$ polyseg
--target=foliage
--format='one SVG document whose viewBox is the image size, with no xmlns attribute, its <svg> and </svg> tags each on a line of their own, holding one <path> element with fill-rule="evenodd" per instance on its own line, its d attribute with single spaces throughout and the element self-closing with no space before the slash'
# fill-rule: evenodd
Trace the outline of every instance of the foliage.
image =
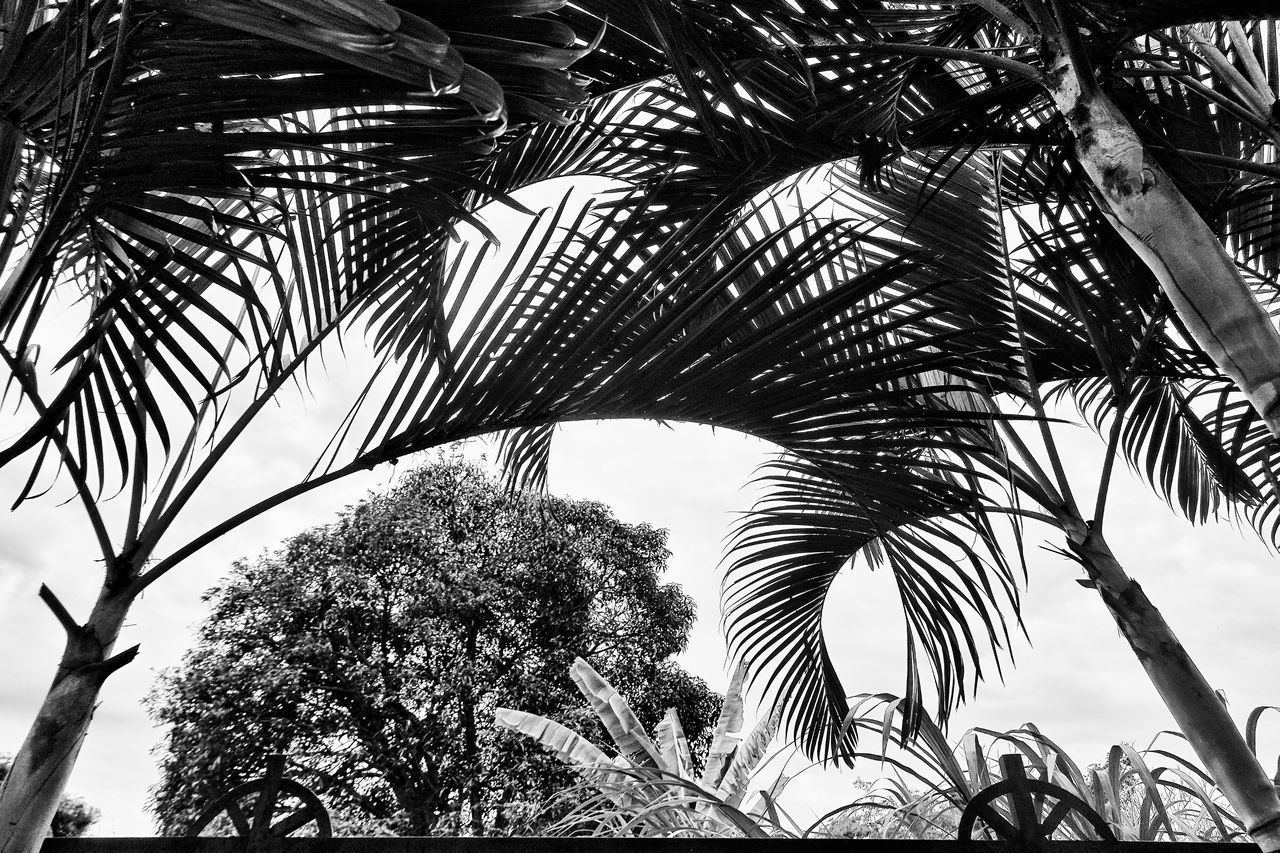
<svg viewBox="0 0 1280 853">
<path fill-rule="evenodd" d="M 701 773 L 696 773 L 697 757 L 689 743 L 677 708 L 670 708 L 650 739 L 628 701 L 585 660 L 576 659 L 569 674 L 614 743 L 618 754 L 611 757 L 585 737 L 537 714 L 500 707 L 495 712 L 495 725 L 525 735 L 580 772 L 582 783 L 559 793 L 553 804 L 578 801 L 567 815 L 548 828 L 549 834 L 639 835 L 646 837 L 769 836 L 757 822 L 759 815 L 739 811 L 754 770 L 763 758 L 779 726 L 776 714 L 762 719 L 744 739 L 739 736 L 743 723 L 743 667 L 738 666 L 726 694 Z M 777 796 L 786 781 L 780 778 L 765 798 Z"/>
<path fill-rule="evenodd" d="M 610 173 L 644 188 L 646 207 L 627 223 L 637 256 L 707 215 L 733 219 L 732 240 L 716 244 L 720 267 L 790 230 L 848 221 L 894 239 L 885 255 L 929 262 L 977 286 L 930 291 L 929 308 L 899 316 L 903 338 L 872 333 L 869 350 L 914 357 L 935 344 L 910 332 L 932 327 L 925 310 L 984 304 L 993 313 L 953 327 L 991 329 L 977 345 L 996 370 L 973 381 L 984 411 L 1041 416 L 1053 395 L 1069 401 L 1109 440 L 1108 455 L 1126 460 L 1194 523 L 1219 515 L 1241 518 L 1274 543 L 1280 533 L 1273 439 L 1258 412 L 1192 338 L 1149 265 L 1114 229 L 1048 90 L 1055 63 L 1028 17 L 1059 14 L 1078 38 L 1078 53 L 1139 136 L 1135 148 L 1185 196 L 1262 303 L 1273 304 L 1276 278 L 1274 128 L 1276 24 L 1263 4 L 946 3 L 884 4 L 757 0 L 731 5 L 653 2 L 651 25 L 675 78 L 638 88 L 632 108 L 609 123 Z M 906 698 L 918 703 L 936 694 L 939 721 L 1004 659 L 1017 623 L 1022 527 L 1000 534 L 1002 518 L 1045 520 L 1070 536 L 1101 535 L 1109 460 L 1094 513 L 1077 505 L 1054 448 L 1029 454 L 1022 438 L 929 421 L 894 395 L 912 382 L 882 384 L 882 403 L 820 448 L 755 417 L 773 377 L 758 376 L 740 398 L 739 428 L 775 440 L 789 451 L 766 475 L 772 494 L 738 530 L 724 605 L 734 649 L 782 706 L 786 728 L 813 754 L 836 756 L 851 745 L 835 739 L 848 705 L 822 634 L 822 614 L 833 579 L 860 555 L 894 573 L 908 625 Z M 708 301 L 696 290 L 679 303 L 671 290 L 670 312 L 700 326 Z M 837 415 L 791 408 L 786 423 L 822 431 Z M 860 306 L 868 317 L 888 317 L 899 302 L 872 294 Z M 848 269 L 833 265 L 813 287 L 833 291 Z M 828 329 L 828 341 L 855 349 L 867 339 Z M 948 364 L 934 374 L 939 385 L 963 386 Z M 898 428 L 877 433 L 866 427 L 879 413 Z M 524 458 L 536 470 L 539 442 L 529 440 Z M 672 253 L 666 269 L 677 272 L 685 256 Z M 689 419 L 713 420 L 708 404 Z M 1216 23 L 1186 28 L 1198 16 Z"/>
<path fill-rule="evenodd" d="M 450 459 L 411 470 L 385 494 L 371 495 L 332 523 L 293 537 L 276 553 L 235 565 L 231 575 L 207 596 L 212 608 L 181 668 L 164 676 L 152 699 L 153 714 L 168 730 L 153 807 L 164 832 L 178 832 L 212 797 L 257 774 L 267 752 L 288 753 L 290 775 L 317 791 L 347 829 L 366 835 L 374 824 L 402 834 L 526 832 L 544 791 L 562 785 L 568 774 L 548 757 L 483 723 L 496 705 L 518 704 L 567 723 L 579 720 L 559 675 L 575 655 L 583 655 L 639 697 L 639 719 L 652 726 L 669 705 L 681 708 L 694 743 L 707 742 L 717 697 L 669 659 L 683 648 L 695 616 L 694 602 L 676 586 L 659 582 L 667 556 L 663 532 L 620 522 L 599 504 L 507 493 L 472 464 Z"/>
<path fill-rule="evenodd" d="M 0 360 L 4 365 L 0 465 L 20 483 L 15 505 L 61 486 L 80 504 L 104 566 L 102 591 L 88 616 L 72 616 L 50 588 L 40 592 L 68 635 L 58 670 L 0 793 L 0 850 L 29 852 L 37 846 L 66 783 L 104 678 L 133 659 L 138 649 L 114 649 L 131 606 L 148 586 L 208 542 L 283 500 L 354 470 L 300 472 L 210 519 L 190 510 L 207 481 L 271 400 L 285 388 L 304 386 L 316 358 L 335 354 L 344 334 L 366 335 L 377 356 L 432 361 L 449 350 L 442 278 L 445 244 L 479 207 L 522 185 L 520 172 L 493 173 L 490 154 L 534 121 L 558 124 L 592 92 L 599 95 L 650 71 L 651 63 L 620 57 L 592 4 L 476 2 L 447 8 L 381 0 L 338 2 L 238 0 L 6 0 L 0 4 L 0 96 L 6 118 L 0 133 Z M 174 543 L 167 538 L 184 512 L 200 527 L 192 538 Z M 373 446 L 359 468 L 391 459 Z M 594 40 L 602 48 L 569 73 Z"/>
<path fill-rule="evenodd" d="M 83 621 L 54 606 L 70 637 L 61 672 L 84 683 L 72 719 L 39 719 L 32 732 L 80 734 L 101 679 L 133 655 L 105 659 L 136 596 L 208 542 L 279 502 L 344 475 L 452 440 L 508 428 L 539 437 L 554 420 L 625 416 L 679 419 L 745 431 L 781 446 L 774 494 L 740 530 L 726 607 L 735 650 L 782 702 L 783 724 L 814 754 L 841 754 L 848 706 L 821 629 L 831 581 L 859 553 L 890 567 L 908 617 L 906 696 L 916 723 L 932 678 L 940 721 L 1007 652 L 1017 625 L 1022 566 L 1001 545 L 999 522 L 1034 517 L 1076 538 L 1101 537 L 1106 476 L 1094 514 L 1077 507 L 1057 459 L 1038 460 L 999 424 L 1009 409 L 1043 417 L 1045 390 L 1074 399 L 1112 445 L 1193 520 L 1238 514 L 1274 541 L 1280 528 L 1272 437 L 1226 373 L 1194 341 L 1141 256 L 1112 230 L 1068 131 L 1048 92 L 1059 58 L 1083 62 L 1138 135 L 1146 174 L 1167 176 L 1263 303 L 1275 290 L 1274 21 L 1180 31 L 1193 15 L 1185 3 L 858 4 L 791 0 L 444 4 L 434 21 L 417 4 L 143 0 L 9 3 L 0 62 L 12 115 L 0 132 L 6 207 L 0 334 L 18 410 L 0 459 L 32 471 L 23 500 L 60 475 L 84 506 L 108 571 L 100 608 Z M 312 359 L 354 328 L 367 333 L 379 364 L 313 471 L 148 561 L 231 447 L 280 389 L 305 379 Z M 605 176 L 626 185 L 582 213 L 565 204 L 534 218 L 502 274 L 482 275 L 476 243 L 449 253 L 444 242 L 481 203 L 547 177 Z M 1071 51 L 1057 51 L 1022 15 L 1072 30 Z M 1215 21 L 1267 10 L 1245 2 L 1197 6 Z M 100 498 L 120 493 L 123 524 L 109 529 Z M 74 301 L 79 311 L 68 336 L 58 307 Z M 829 181 L 816 201 L 800 192 L 814 178 Z M 23 790 L 51 789 L 33 769 Z M 543 459 L 535 439 L 516 455 Z"/>
<path fill-rule="evenodd" d="M 1142 751 L 1124 743 L 1111 746 L 1103 763 L 1081 765 L 1031 722 L 1005 733 L 977 726 L 950 743 L 932 719 L 924 718 L 915 740 L 900 744 L 905 715 L 903 700 L 884 694 L 856 696 L 848 721 L 878 746 L 847 757 L 855 770 L 869 761 L 891 773 L 852 785 L 863 793 L 804 828 L 797 824 L 779 798 L 791 777 L 779 772 L 771 784 L 760 790 L 751 810 L 740 810 L 742 800 L 688 778 L 601 753 L 591 762 L 583 754 L 561 756 L 585 766 L 584 781 L 566 793 L 579 802 L 551 831 L 558 834 L 659 837 L 799 837 L 955 840 L 962 811 L 979 792 L 1004 778 L 1000 755 L 1019 754 L 1029 778 L 1044 779 L 1080 797 L 1105 820 L 1121 841 L 1249 841 L 1242 823 L 1203 768 L 1185 756 L 1185 745 L 1170 748 L 1164 741 L 1182 736 L 1163 731 Z M 1051 834 L 1054 841 L 1096 838 L 1082 817 L 1072 813 Z M 1247 727 L 1253 746 L 1259 716 L 1267 707 L 1252 711 Z M 1008 819 L 1009 802 L 998 798 L 991 805 Z M 554 737 L 521 727 L 549 747 Z M 596 796 L 583 799 L 582 790 L 593 787 Z"/>
<path fill-rule="evenodd" d="M 101 816 L 100 811 L 80 798 L 64 795 L 60 801 L 48 834 L 56 838 L 72 838 L 82 836 Z M 0 756 L 0 783 L 7 777 L 12 759 L 6 756 Z"/>
<path fill-rule="evenodd" d="M 881 778 L 863 795 L 819 821 L 810 831 L 824 835 L 895 838 L 954 838 L 962 811 L 979 791 L 1005 778 L 998 756 L 1014 752 L 1022 758 L 1028 776 L 1050 782 L 1081 798 L 1108 823 L 1116 837 L 1123 841 L 1249 841 L 1243 825 L 1205 770 L 1185 754 L 1185 746 L 1170 749 L 1162 744 L 1165 738 L 1181 739 L 1177 733 L 1161 732 L 1144 751 L 1123 743 L 1111 747 L 1104 762 L 1082 766 L 1031 722 L 1006 733 L 984 728 L 969 729 L 952 745 L 932 721 L 925 719 L 918 738 L 891 754 L 889 743 L 902 740 L 902 703 L 898 698 L 883 694 L 858 697 L 848 723 L 880 741 L 880 751 L 862 752 L 853 757 L 890 763 L 895 774 Z M 1084 820 L 1073 812 L 1052 834 L 1056 840 L 1096 838 Z M 997 799 L 993 804 L 1005 818 L 1010 817 L 1008 803 Z M 864 713 L 864 707 L 880 703 L 880 713 Z M 1261 709 L 1251 713 L 1251 731 Z"/>
</svg>

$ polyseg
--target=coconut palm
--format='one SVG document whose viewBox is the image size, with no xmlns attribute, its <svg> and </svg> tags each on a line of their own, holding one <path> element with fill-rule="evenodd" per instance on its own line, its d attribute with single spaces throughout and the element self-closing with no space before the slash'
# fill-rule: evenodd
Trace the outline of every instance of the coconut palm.
<svg viewBox="0 0 1280 853">
<path fill-rule="evenodd" d="M 962 294 L 968 285 L 858 222 L 797 221 L 768 234 L 740 212 L 740 193 L 678 222 L 655 215 L 650 175 L 597 129 L 615 124 L 631 83 L 657 75 L 659 51 L 629 49 L 625 17 L 566 75 L 601 23 L 580 5 L 550 16 L 555 3 L 476 5 L 434 24 L 381 0 L 318 6 L 254 3 L 129 5 L 17 6 L 7 31 L 29 34 L 7 46 L 9 98 L 31 110 L 12 134 L 3 343 L 13 421 L 0 461 L 29 468 L 25 500 L 58 476 L 81 506 L 104 559 L 105 581 L 91 614 L 79 621 L 48 588 L 40 594 L 66 630 L 67 645 L 58 675 L 0 795 L 5 851 L 34 849 L 69 772 L 103 681 L 137 653 L 112 649 L 129 609 L 143 591 L 212 540 L 290 497 L 413 451 L 489 431 L 575 418 L 652 417 L 698 421 L 752 432 L 819 456 L 845 436 L 909 443 L 927 427 L 970 423 L 973 414 L 938 410 L 931 398 L 954 381 L 1000 384 L 1009 366 L 988 355 L 1003 303 Z M 310 475 L 219 519 L 184 542 L 165 538 L 264 407 L 353 329 L 368 332 L 375 370 Z M 607 167 L 636 186 L 585 209 L 567 203 L 538 215 L 492 283 L 483 242 L 443 249 L 451 228 L 485 201 L 545 176 Z M 598 95 L 575 133 L 557 122 L 585 93 Z M 66 76 L 47 70 L 55 60 L 74 64 Z M 513 38 L 476 34 L 502 26 Z"/>
<path fill-rule="evenodd" d="M 653 91 L 635 119 L 610 131 L 632 178 L 649 173 L 651 218 L 673 225 L 768 190 L 779 196 L 825 178 L 826 201 L 843 216 L 868 217 L 941 267 L 985 283 L 984 298 L 1006 292 L 1015 311 L 993 350 L 1010 345 L 1021 354 L 1022 402 L 1039 417 L 1053 395 L 1071 398 L 1107 437 L 1109 452 L 1093 508 L 1079 506 L 1048 427 L 1038 452 L 1007 428 L 969 431 L 958 446 L 946 428 L 911 448 L 915 471 L 885 447 L 855 436 L 817 460 L 806 449 L 779 462 L 775 493 L 743 527 L 727 584 L 727 617 L 736 648 L 790 711 L 789 725 L 815 753 L 837 755 L 847 706 L 821 637 L 822 605 L 834 575 L 857 553 L 883 558 L 895 573 L 909 618 L 908 697 L 920 700 L 920 669 L 931 668 L 944 711 L 965 696 L 966 675 L 980 675 L 976 634 L 1003 639 L 994 611 L 1016 612 L 1016 598 L 990 592 L 1017 584 L 991 522 L 1003 516 L 1040 518 L 1058 528 L 1205 764 L 1265 849 L 1280 846 L 1280 803 L 1271 784 L 1168 626 L 1111 554 L 1102 525 L 1112 464 L 1121 453 L 1194 522 L 1222 512 L 1237 514 L 1275 543 L 1278 517 L 1273 463 L 1279 339 L 1267 310 L 1279 269 L 1275 241 L 1277 30 L 1264 5 L 1062 3 L 838 4 L 762 1 L 724 7 L 655 2 L 651 22 L 680 86 Z M 1002 405 L 980 384 L 939 404 L 950 411 L 997 413 Z M 519 433 L 505 448 L 514 467 L 539 458 L 546 431 Z"/>
<path fill-rule="evenodd" d="M 672 228 L 655 219 L 644 194 L 627 193 L 588 210 L 566 204 L 539 215 L 493 284 L 481 284 L 485 248 L 466 249 L 439 266 L 443 322 L 373 324 L 378 365 L 312 476 L 210 525 L 205 531 L 144 563 L 229 446 L 249 427 L 255 414 L 315 350 L 290 290 L 290 270 L 268 269 L 260 291 L 279 299 L 271 322 L 253 322 L 253 303 L 231 327 L 250 340 L 258 333 L 273 347 L 220 356 L 214 379 L 167 454 L 158 430 L 159 404 L 117 428 L 145 452 L 119 455 L 129 463 L 125 551 L 109 538 L 92 482 L 78 461 L 80 427 L 74 410 L 48 440 L 104 542 L 110 574 L 97 609 L 83 630 L 49 592 L 44 597 L 68 629 L 69 661 L 26 748 L 28 773 L 42 781 L 67 770 L 101 680 L 132 657 L 134 649 L 109 657 L 109 642 L 135 597 L 205 544 L 270 506 L 352 472 L 428 447 L 490 431 L 576 418 L 647 417 L 701 422 L 751 432 L 822 457 L 835 441 L 851 436 L 907 449 L 928 429 L 972 423 L 973 413 L 940 410 L 933 396 L 962 380 L 1001 386 L 1002 365 L 988 354 L 1002 304 L 961 293 L 968 287 L 926 261 L 906 258 L 906 246 L 853 223 L 800 221 L 765 235 L 730 211 L 716 210 Z M 340 331 L 359 308 L 369 316 L 420 308 L 409 296 L 391 287 L 346 304 L 321 330 Z M 71 717 L 81 714 L 62 760 L 50 769 L 45 720 Z M 159 367 L 124 386 L 146 401 Z M 151 490 L 138 486 L 150 452 L 157 458 Z M 40 798 L 11 786 L 5 793 L 18 808 Z M 246 387 L 253 393 L 237 403 L 231 395 Z M 879 411 L 888 405 L 896 412 L 892 422 Z M 398 337 L 378 333 L 404 328 Z"/>
</svg>

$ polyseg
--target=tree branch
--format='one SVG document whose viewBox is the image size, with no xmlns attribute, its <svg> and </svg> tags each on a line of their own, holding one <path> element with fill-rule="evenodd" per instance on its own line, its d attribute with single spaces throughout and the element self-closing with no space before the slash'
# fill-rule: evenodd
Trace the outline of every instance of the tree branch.
<svg viewBox="0 0 1280 853">
<path fill-rule="evenodd" d="M 100 684 L 113 673 L 130 663 L 135 659 L 140 649 L 140 645 L 134 645 L 112 656 L 101 662 L 84 667 L 84 671 L 88 673 Z"/>
<path fill-rule="evenodd" d="M 78 637 L 84 633 L 83 627 L 77 623 L 60 600 L 47 585 L 41 584 L 38 595 L 50 609 L 69 637 Z"/>
<path fill-rule="evenodd" d="M 966 0 L 985 10 L 995 18 L 1026 39 L 1030 40 L 1034 38 L 1035 34 L 1031 26 L 1008 7 L 996 0 Z"/>
</svg>

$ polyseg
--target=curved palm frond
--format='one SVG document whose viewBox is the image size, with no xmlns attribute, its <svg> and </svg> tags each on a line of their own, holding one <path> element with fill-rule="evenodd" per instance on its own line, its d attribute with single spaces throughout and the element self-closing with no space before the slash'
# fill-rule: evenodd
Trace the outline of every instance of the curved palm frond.
<svg viewBox="0 0 1280 853">
<path fill-rule="evenodd" d="M 709 423 L 751 433 L 784 445 L 815 446 L 841 438 L 841 429 L 878 434 L 885 427 L 877 407 L 902 405 L 902 415 L 909 418 L 917 392 L 903 384 L 907 377 L 952 363 L 959 376 L 976 369 L 975 381 L 1000 383 L 998 367 L 981 358 L 996 348 L 989 336 L 1000 307 L 958 297 L 954 291 L 970 285 L 948 281 L 932 266 L 900 256 L 911 249 L 843 222 L 819 226 L 806 219 L 740 247 L 741 229 L 717 212 L 668 232 L 659 225 L 637 235 L 628 218 L 647 214 L 642 204 L 630 212 L 612 206 L 588 229 L 589 212 L 560 210 L 532 230 L 478 308 L 448 375 L 421 363 L 406 364 L 392 375 L 390 362 L 378 381 L 395 382 L 396 391 L 371 395 L 384 403 L 364 427 L 357 452 L 395 455 L 467 435 L 561 419 L 641 417 Z M 920 409 L 919 416 L 939 424 L 965 422 L 971 416 Z M 552 239 L 567 224 L 569 236 Z"/>
<path fill-rule="evenodd" d="M 28 419 L 0 452 L 5 463 L 25 454 L 51 460 L 49 441 L 62 444 L 100 490 L 113 478 L 145 481 L 174 451 L 186 426 L 235 384 L 275 384 L 343 320 L 376 304 L 376 345 L 395 349 L 411 335 L 424 358 L 444 357 L 438 294 L 442 245 L 456 223 L 483 201 L 505 198 L 506 187 L 486 178 L 487 158 L 509 126 L 549 120 L 581 105 L 592 82 L 565 70 L 586 52 L 594 31 L 580 34 L 556 15 L 562 3 L 477 3 L 424 18 L 416 7 L 375 0 L 338 4 L 132 0 L 122 3 L 35 5 L 26 37 L 5 40 L 0 102 L 13 105 L 0 143 L 9 204 L 0 250 L 11 273 L 0 290 L 0 320 L 7 360 L 27 364 Z M 83 330 L 68 349 L 32 364 L 36 341 L 49 341 L 50 307 L 69 303 L 76 296 Z M 608 77 L 609 60 L 597 57 L 593 67 Z"/>
<path fill-rule="evenodd" d="M 761 478 L 770 491 L 736 528 L 724 584 L 723 605 L 732 654 L 751 663 L 753 675 L 781 710 L 788 730 L 798 734 L 806 754 L 832 760 L 853 749 L 857 732 L 841 726 L 850 708 L 823 634 L 822 618 L 835 577 L 861 555 L 871 567 L 887 568 L 895 581 L 906 620 L 906 693 L 911 721 L 923 719 L 925 668 L 931 673 L 942 722 L 983 676 L 984 657 L 992 659 L 998 670 L 1002 657 L 1010 654 L 1009 623 L 1019 624 L 1019 590 L 1023 579 L 1017 563 L 1008 561 L 1009 541 L 998 536 L 996 522 L 1009 499 L 990 496 L 1000 485 L 998 475 L 965 465 L 975 454 L 973 445 L 948 448 L 946 441 L 905 434 L 875 442 L 854 442 L 843 453 L 817 461 L 787 454 L 767 466 Z"/>
<path fill-rule="evenodd" d="M 1084 188 L 1079 179 L 1063 181 L 1061 166 L 1075 168 L 1078 151 L 1045 86 L 1044 58 L 1036 48 L 1032 25 L 1005 6 L 921 4 L 883 9 L 877 5 L 762 2 L 735 7 L 738 36 L 723 35 L 730 27 L 713 28 L 715 51 L 706 46 L 709 35 L 682 22 L 664 35 L 669 48 L 690 58 L 688 70 L 678 75 L 699 118 L 697 131 L 709 140 L 702 147 L 722 157 L 751 150 L 766 151 L 770 165 L 802 157 L 859 156 L 864 184 L 873 188 L 880 170 L 904 152 L 939 149 L 961 162 L 981 147 L 1013 148 L 1012 157 L 1034 161 L 1038 168 L 1022 173 L 1021 198 L 1047 202 L 1060 191 Z M 1111 27 L 1121 20 L 1098 5 L 1079 3 L 1069 9 L 1085 65 L 1097 70 L 1098 85 L 1133 129 L 1152 159 L 1173 178 L 1176 190 L 1238 255 L 1248 277 L 1260 281 L 1270 276 L 1268 240 L 1276 137 L 1270 110 L 1275 100 L 1277 70 L 1266 49 L 1274 40 L 1274 21 L 1146 31 L 1135 48 Z M 1235 370 L 1250 345 L 1242 342 L 1240 350 L 1213 356 L 1224 370 Z M 1221 337 L 1188 320 L 1202 346 Z M 737 64 L 694 60 L 717 51 L 735 58 Z M 696 169 L 683 178 L 694 183 Z"/>
</svg>

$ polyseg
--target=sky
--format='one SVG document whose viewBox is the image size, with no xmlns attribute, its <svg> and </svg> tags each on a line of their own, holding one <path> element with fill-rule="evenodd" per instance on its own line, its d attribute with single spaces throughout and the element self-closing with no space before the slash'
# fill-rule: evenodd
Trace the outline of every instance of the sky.
<svg viewBox="0 0 1280 853">
<path fill-rule="evenodd" d="M 722 691 L 727 681 L 717 605 L 718 567 L 725 536 L 736 514 L 749 506 L 752 492 L 742 487 L 771 452 L 766 444 L 737 434 L 684 425 L 616 422 L 571 424 L 560 429 L 553 451 L 549 488 L 560 495 L 605 502 L 624 520 L 668 529 L 671 557 L 667 579 L 681 584 L 699 602 L 699 621 L 681 663 Z M 1142 746 L 1172 723 L 1094 593 L 1077 585 L 1078 568 L 1032 541 L 1024 617 L 1031 640 L 1015 644 L 1016 667 L 979 688 L 977 696 L 955 716 L 950 731 L 953 739 L 971 725 L 1005 730 L 1031 720 L 1081 762 L 1102 761 L 1110 744 L 1123 740 Z M 1196 530 L 1123 474 L 1108 509 L 1109 538 L 1120 559 L 1139 580 L 1240 719 L 1256 704 L 1280 703 L 1280 667 L 1275 666 L 1274 609 L 1280 598 L 1280 570 L 1253 535 L 1222 524 Z M 238 557 L 252 556 L 311 525 L 324 522 L 370 489 L 386 487 L 395 470 L 385 466 L 288 503 L 212 545 L 150 589 L 138 604 L 119 646 L 141 643 L 139 658 L 109 680 L 69 788 L 103 811 L 94 835 L 149 835 L 154 831 L 143 807 L 157 771 L 152 749 L 158 737 L 141 705 L 158 672 L 179 662 L 204 611 L 199 595 Z M 85 611 L 100 578 L 78 507 L 43 501 L 25 505 L 0 521 L 0 752 L 15 752 L 55 667 L 61 643 L 60 629 L 35 596 L 41 582 L 48 583 L 78 615 Z M 902 692 L 902 630 L 888 576 L 861 568 L 843 575 L 834 586 L 824 619 L 838 666 L 849 692 Z M 301 404 L 272 412 L 262 440 L 232 464 L 205 498 L 207 507 L 226 506 L 278 479 L 294 455 L 311 420 Z M 854 797 L 853 779 L 877 776 L 874 764 L 841 774 L 806 773 L 784 794 L 783 805 L 800 821 Z M 1084 429 L 1064 429 L 1069 467 L 1085 483 L 1097 469 L 1096 439 Z M 1264 729 L 1264 766 L 1273 766 L 1280 744 L 1279 716 Z M 11 473 L 0 477 L 0 497 L 17 488 Z M 484 454 L 486 446 L 473 442 L 467 453 Z"/>
</svg>

